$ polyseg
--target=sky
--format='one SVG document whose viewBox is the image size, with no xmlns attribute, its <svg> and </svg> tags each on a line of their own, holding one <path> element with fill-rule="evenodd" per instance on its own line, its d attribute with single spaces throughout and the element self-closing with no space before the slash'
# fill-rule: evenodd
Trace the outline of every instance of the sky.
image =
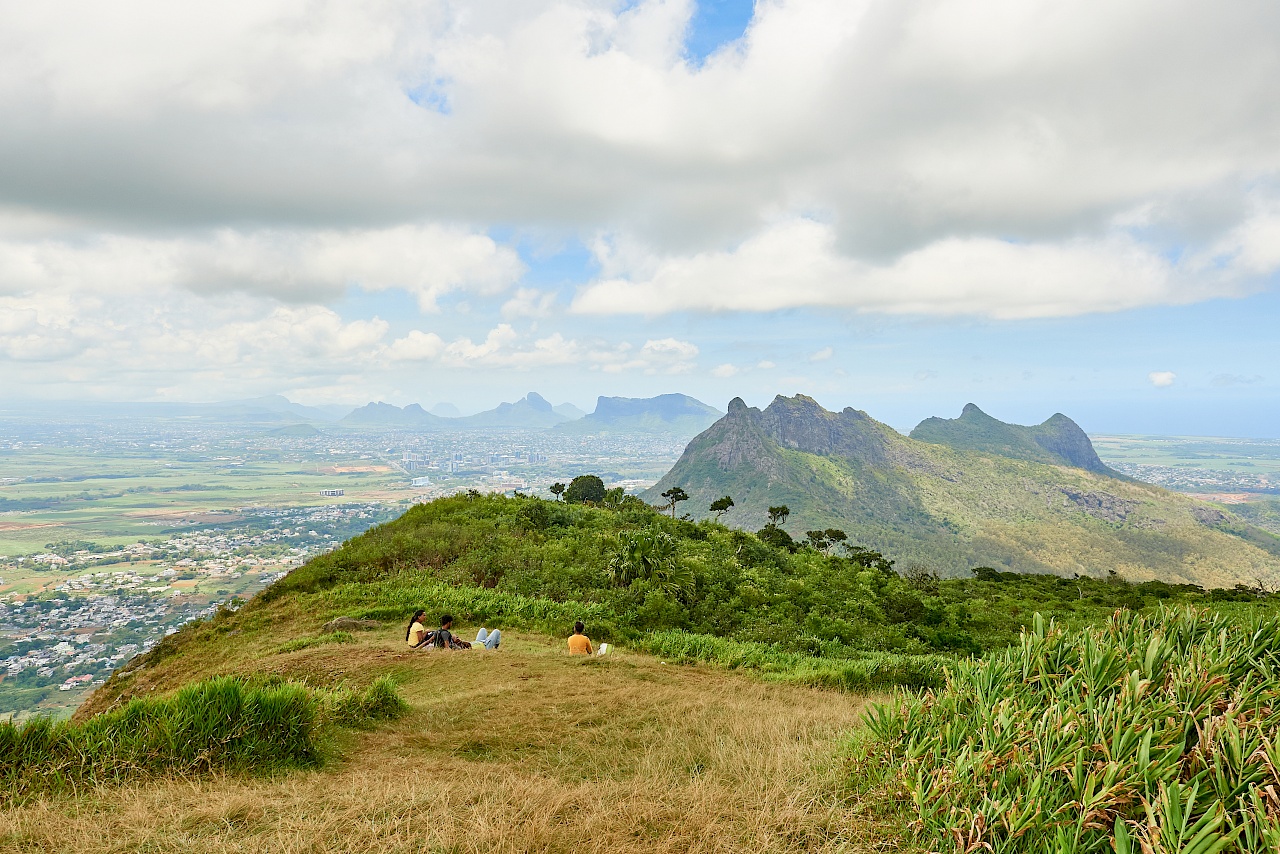
<svg viewBox="0 0 1280 854">
<path fill-rule="evenodd" d="M 1001 419 L 1034 424 L 1061 410 L 1092 432 L 1280 437 L 1280 4 L 1269 2 L 974 0 L 517 0 L 260 0 L 194 5 L 149 1 L 0 3 L 0 400 L 214 401 L 280 393 L 305 404 L 450 403 L 472 412 L 534 392 L 590 410 L 597 396 L 684 392 L 723 409 L 733 396 L 763 407 L 777 394 L 808 393 L 832 410 L 852 406 L 905 431 L 928 415 L 954 416 L 970 400 Z"/>
</svg>

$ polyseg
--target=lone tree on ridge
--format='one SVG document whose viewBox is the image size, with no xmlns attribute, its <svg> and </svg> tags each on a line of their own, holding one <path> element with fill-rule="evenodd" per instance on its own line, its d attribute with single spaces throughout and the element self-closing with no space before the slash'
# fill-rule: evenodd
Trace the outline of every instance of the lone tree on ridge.
<svg viewBox="0 0 1280 854">
<path fill-rule="evenodd" d="M 709 510 L 716 514 L 717 523 L 726 511 L 736 505 L 730 496 L 726 495 L 710 503 Z"/>
<path fill-rule="evenodd" d="M 660 494 L 668 500 L 673 520 L 675 517 L 676 505 L 680 502 L 688 500 L 689 496 L 681 487 L 675 486 Z"/>
</svg>

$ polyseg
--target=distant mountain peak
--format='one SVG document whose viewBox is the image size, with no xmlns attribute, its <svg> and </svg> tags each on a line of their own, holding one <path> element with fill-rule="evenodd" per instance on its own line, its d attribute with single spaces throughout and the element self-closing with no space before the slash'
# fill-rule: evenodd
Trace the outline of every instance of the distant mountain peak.
<svg viewBox="0 0 1280 854">
<path fill-rule="evenodd" d="M 1120 477 L 1100 460 L 1087 435 L 1073 420 L 1061 413 L 1056 413 L 1040 425 L 1028 426 L 1005 423 L 983 412 L 976 404 L 967 403 L 957 419 L 930 418 L 923 420 L 910 434 L 910 438 L 962 450 L 971 450 L 1035 462 L 1072 466 L 1114 477 Z"/>
<path fill-rule="evenodd" d="M 690 437 L 702 431 L 722 416 L 720 411 L 692 397 L 676 392 L 648 398 L 635 398 L 600 396 L 592 413 L 558 429 L 582 433 L 595 432 L 623 432 L 666 433 Z"/>
<path fill-rule="evenodd" d="M 533 409 L 543 412 L 552 412 L 554 408 L 551 403 L 536 392 L 531 391 L 526 395 L 525 400 Z"/>
</svg>

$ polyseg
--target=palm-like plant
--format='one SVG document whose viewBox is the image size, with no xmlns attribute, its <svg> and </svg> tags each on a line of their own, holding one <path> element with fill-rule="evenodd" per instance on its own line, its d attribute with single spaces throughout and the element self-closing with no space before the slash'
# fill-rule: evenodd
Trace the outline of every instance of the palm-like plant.
<svg viewBox="0 0 1280 854">
<path fill-rule="evenodd" d="M 676 540 L 663 532 L 638 531 L 623 534 L 620 539 L 619 549 L 610 561 L 610 572 L 615 582 L 620 586 L 629 586 L 639 580 L 656 582 L 663 590 L 676 596 L 692 585 L 693 577 L 691 570 L 681 564 L 676 555 Z"/>
</svg>

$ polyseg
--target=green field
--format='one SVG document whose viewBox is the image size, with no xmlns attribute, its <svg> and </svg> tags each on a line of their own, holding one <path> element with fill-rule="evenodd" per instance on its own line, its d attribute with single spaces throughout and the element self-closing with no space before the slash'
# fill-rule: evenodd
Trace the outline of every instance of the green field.
<svg viewBox="0 0 1280 854">
<path fill-rule="evenodd" d="M 1109 464 L 1171 467 L 1185 470 L 1200 469 L 1266 478 L 1275 487 L 1280 489 L 1280 440 L 1261 440 L 1203 437 L 1133 435 L 1092 435 L 1091 439 L 1099 456 Z"/>
</svg>

